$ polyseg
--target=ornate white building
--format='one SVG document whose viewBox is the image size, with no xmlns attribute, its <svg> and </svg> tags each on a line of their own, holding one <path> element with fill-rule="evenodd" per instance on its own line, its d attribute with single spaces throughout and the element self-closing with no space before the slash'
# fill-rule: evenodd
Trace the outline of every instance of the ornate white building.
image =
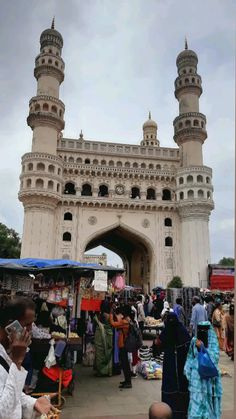
<svg viewBox="0 0 236 419">
<path fill-rule="evenodd" d="M 177 56 L 177 67 L 178 75 L 175 81 L 175 96 L 179 103 L 179 114 L 174 121 L 174 140 L 178 148 L 161 148 L 157 134 L 158 126 L 150 117 L 143 125 L 143 137 L 139 145 L 114 143 L 84 139 L 82 131 L 78 139 L 63 138 L 65 105 L 59 98 L 60 85 L 64 79 L 64 62 L 61 56 L 63 41 L 61 34 L 55 30 L 53 21 L 51 29 L 44 30 L 40 38 L 40 52 L 35 61 L 34 75 L 37 81 L 37 94 L 29 101 L 29 115 L 26 121 L 33 131 L 32 150 L 22 157 L 22 168 L 19 198 L 24 206 L 24 224 L 21 257 L 62 258 L 82 260 L 84 252 L 98 245 L 103 245 L 119 254 L 123 260 L 131 284 L 143 284 L 146 289 L 158 284 L 164 285 L 175 275 L 180 275 L 186 285 L 203 285 L 207 275 L 207 266 L 210 261 L 209 234 L 208 227 L 209 216 L 214 206 L 212 198 L 212 169 L 203 165 L 202 146 L 207 137 L 205 115 L 199 112 L 199 98 L 202 93 L 202 82 L 197 70 L 198 57 L 194 51 L 188 49 L 187 42 L 184 50 Z"/>
</svg>

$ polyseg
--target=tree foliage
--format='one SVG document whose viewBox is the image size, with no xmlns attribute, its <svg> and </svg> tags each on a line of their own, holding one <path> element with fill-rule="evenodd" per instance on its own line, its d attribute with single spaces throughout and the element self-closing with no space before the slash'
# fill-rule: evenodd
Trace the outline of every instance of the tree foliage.
<svg viewBox="0 0 236 419">
<path fill-rule="evenodd" d="M 168 283 L 167 288 L 181 288 L 183 287 L 183 283 L 180 277 L 178 276 L 174 276 L 172 280 Z"/>
<path fill-rule="evenodd" d="M 20 237 L 18 233 L 13 229 L 9 229 L 8 227 L 1 223 L 0 224 L 0 258 L 19 258 L 20 256 L 21 246 Z"/>
<path fill-rule="evenodd" d="M 219 262 L 220 265 L 227 266 L 234 266 L 235 262 L 235 259 L 230 257 L 223 257 Z"/>
</svg>

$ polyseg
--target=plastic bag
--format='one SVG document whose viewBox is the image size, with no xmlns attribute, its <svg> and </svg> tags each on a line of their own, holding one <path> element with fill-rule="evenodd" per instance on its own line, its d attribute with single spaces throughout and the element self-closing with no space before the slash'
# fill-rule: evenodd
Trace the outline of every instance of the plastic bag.
<svg viewBox="0 0 236 419">
<path fill-rule="evenodd" d="M 52 366 L 56 364 L 56 359 L 54 349 L 55 340 L 53 339 L 51 339 L 49 343 L 50 343 L 50 348 L 47 356 L 45 360 L 45 365 L 48 369 L 49 368 Z"/>
<path fill-rule="evenodd" d="M 202 344 L 200 348 L 200 350 L 198 354 L 198 370 L 199 374 L 202 379 L 208 379 L 217 377 L 219 374 L 217 369 L 210 357 L 208 352 L 203 344 Z"/>
</svg>

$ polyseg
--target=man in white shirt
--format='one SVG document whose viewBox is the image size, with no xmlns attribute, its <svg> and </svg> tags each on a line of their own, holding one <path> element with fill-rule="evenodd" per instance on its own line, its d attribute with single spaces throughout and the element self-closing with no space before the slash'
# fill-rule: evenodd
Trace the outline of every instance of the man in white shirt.
<svg viewBox="0 0 236 419">
<path fill-rule="evenodd" d="M 24 386 L 27 372 L 22 366 L 26 351 L 31 341 L 30 334 L 35 315 L 34 303 L 30 300 L 23 298 L 19 298 L 9 302 L 3 307 L 0 300 L 0 419 L 30 419 L 35 417 L 35 414 L 47 414 L 50 410 L 54 410 L 49 401 L 46 397 L 41 397 L 36 399 L 23 393 Z M 15 320 L 18 320 L 23 328 L 22 333 L 11 333 L 9 336 L 4 328 Z"/>
<path fill-rule="evenodd" d="M 145 317 L 143 302 L 142 303 L 143 299 L 141 295 L 137 297 L 137 314 L 139 327 L 141 332 L 143 332 Z"/>
</svg>

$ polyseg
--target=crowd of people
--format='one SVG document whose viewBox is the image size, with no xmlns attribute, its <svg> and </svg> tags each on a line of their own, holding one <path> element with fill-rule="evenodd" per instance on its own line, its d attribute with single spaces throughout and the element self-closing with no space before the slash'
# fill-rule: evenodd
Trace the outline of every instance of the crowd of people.
<svg viewBox="0 0 236 419">
<path fill-rule="evenodd" d="M 153 350 L 164 354 L 163 363 L 162 388 L 162 404 L 158 406 L 167 412 L 167 416 L 176 419 L 192 419 L 196 417 L 206 419 L 211 417 L 216 419 L 220 418 L 222 391 L 220 373 L 218 367 L 220 350 L 224 350 L 230 358 L 234 360 L 234 304 L 233 300 L 222 301 L 209 295 L 204 299 L 197 296 L 193 297 L 191 318 L 187 318 L 181 298 L 177 298 L 173 308 L 166 300 L 164 293 L 151 296 L 136 295 L 125 300 L 116 296 L 107 296 L 101 305 L 100 313 L 90 313 L 87 329 L 87 335 L 91 334 L 94 338 L 95 354 L 93 365 L 97 376 L 111 376 L 123 372 L 124 380 L 119 383 L 120 390 L 132 389 L 132 379 L 137 377 L 137 368 L 146 316 L 152 316 L 156 319 L 161 319 L 164 325 L 162 330 L 153 341 Z M 51 323 L 51 329 L 64 330 L 67 326 L 65 312 L 57 308 L 50 315 L 46 309 L 41 310 L 35 323 L 35 303 L 31 300 L 19 297 L 14 300 L 6 301 L 0 301 L 0 418 L 5 419 L 9 417 L 16 419 L 23 417 L 32 418 L 34 412 L 41 414 L 46 414 L 54 409 L 47 397 L 34 398 L 27 394 L 26 380 L 28 376 L 32 382 L 32 376 L 27 375 L 26 366 L 32 336 L 37 337 L 44 332 L 42 328 L 47 323 Z M 202 379 L 199 370 L 199 354 L 203 353 L 203 348 L 207 349 L 208 354 L 217 372 L 215 376 Z M 20 334 L 15 331 L 9 332 L 9 326 L 15 321 L 19 322 L 22 330 Z M 158 415 L 152 416 L 159 407 L 154 404 L 149 413 L 150 417 L 163 417 Z M 35 359 L 36 365 L 39 359 Z"/>
</svg>

